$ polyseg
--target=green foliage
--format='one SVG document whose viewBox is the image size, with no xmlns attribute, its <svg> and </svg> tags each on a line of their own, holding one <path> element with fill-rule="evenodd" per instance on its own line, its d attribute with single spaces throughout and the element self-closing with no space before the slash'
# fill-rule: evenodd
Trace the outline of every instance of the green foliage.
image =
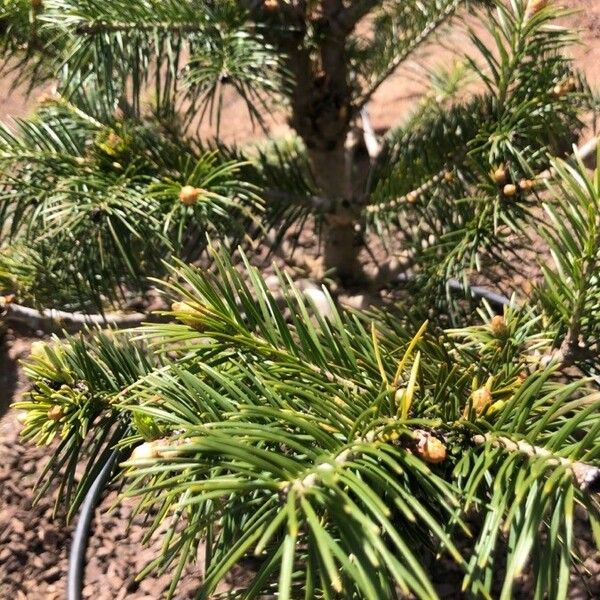
<svg viewBox="0 0 600 600">
<path fill-rule="evenodd" d="M 240 29 L 236 31 L 217 32 L 214 36 L 204 36 L 202 42 L 193 47 L 186 76 L 186 83 L 192 91 L 191 95 L 195 102 L 203 102 L 202 112 L 207 111 L 220 123 L 221 108 L 223 101 L 223 85 L 230 85 L 245 101 L 252 119 L 262 124 L 264 119 L 263 115 L 269 111 L 269 99 L 285 93 L 286 77 L 282 60 L 261 35 Z"/>
<path fill-rule="evenodd" d="M 270 99 L 286 99 L 294 110 L 316 103 L 328 111 L 327 87 L 332 76 L 319 74 L 328 55 L 326 23 L 316 17 L 317 6 L 308 6 L 303 28 L 283 4 L 271 13 L 235 2 L 136 2 L 81 2 L 46 0 L 31 21 L 26 3 L 6 3 L 7 42 L 14 51 L 35 24 L 44 35 L 39 59 L 53 63 L 63 101 L 43 107 L 34 118 L 20 123 L 18 132 L 4 131 L 3 167 L 7 177 L 0 213 L 12 231 L 11 244 L 25 222 L 30 233 L 20 244 L 33 244 L 32 251 L 50 258 L 55 249 L 74 254 L 73 272 L 54 275 L 63 296 L 51 303 L 86 309 L 125 304 L 127 297 L 147 288 L 146 276 L 164 274 L 160 259 L 173 254 L 195 260 L 203 248 L 204 233 L 237 239 L 244 231 L 261 231 L 246 219 L 259 218 L 281 238 L 290 226 L 304 223 L 310 215 L 327 218 L 327 207 L 311 173 L 315 169 L 304 149 L 274 142 L 270 148 L 225 148 L 218 142 L 219 157 L 199 156 L 198 145 L 182 139 L 187 127 L 208 116 L 219 125 L 225 90 L 229 88 L 245 99 L 252 116 L 260 121 Z M 574 41 L 573 33 L 552 23 L 565 12 L 548 5 L 530 16 L 526 3 L 438 1 L 430 3 L 371 3 L 347 9 L 372 15 L 372 36 L 360 36 L 350 27 L 346 47 L 348 102 L 344 105 L 350 121 L 373 92 L 404 60 L 418 58 L 418 52 L 468 11 L 478 29 L 471 32 L 472 47 L 452 71 L 432 73 L 432 91 L 403 125 L 387 134 L 384 147 L 371 168 L 355 214 L 384 238 L 401 234 L 431 288 L 452 277 L 464 278 L 487 261 L 500 262 L 508 244 L 534 223 L 537 198 L 533 189 L 519 186 L 548 165 L 548 152 L 563 153 L 575 138 L 587 96 L 586 85 L 565 56 L 565 48 Z M 185 183 L 196 162 L 224 169 L 222 183 L 198 205 L 184 209 L 174 202 L 176 183 Z M 255 185 L 268 204 L 262 215 L 249 188 L 239 180 Z M 306 61 L 315 73 L 313 83 L 303 81 L 297 71 Z M 507 181 L 498 183 L 489 175 L 503 166 Z M 47 303 L 50 297 L 42 284 L 36 302 Z M 252 163 L 238 169 L 226 162 L 232 158 Z M 481 42 L 480 28 L 486 26 L 490 43 Z M 40 190 L 40 181 L 59 183 L 59 193 L 53 185 Z M 507 195 L 503 186 L 517 186 Z M 300 42 L 305 52 L 295 56 Z"/>
<path fill-rule="evenodd" d="M 174 299 L 171 316 L 179 322 L 146 326 L 134 333 L 162 364 L 151 371 L 135 346 L 96 335 L 86 348 L 98 348 L 85 356 L 86 382 L 95 383 L 98 397 L 130 423 L 131 433 L 124 444 L 136 446 L 122 473 L 128 480 L 124 495 L 139 498 L 139 510 L 157 515 L 149 530 L 154 532 L 167 515 L 174 516 L 161 554 L 147 569 L 175 566 L 175 574 L 194 556 L 201 540 L 206 540 L 206 573 L 200 597 L 210 597 L 219 581 L 238 562 L 254 556 L 258 567 L 248 587 L 235 593 L 253 599 L 276 589 L 282 597 L 329 597 L 343 591 L 345 597 L 393 598 L 397 588 L 424 598 L 437 598 L 423 557 L 449 553 L 465 571 L 465 588 L 485 597 L 492 597 L 494 563 L 499 560 L 501 532 L 511 541 L 506 548 L 507 570 L 500 597 L 510 599 L 513 581 L 532 557 L 535 565 L 537 594 L 564 597 L 571 563 L 573 505 L 586 506 L 596 528 L 599 507 L 572 467 L 582 460 L 593 470 L 598 463 L 600 401 L 584 379 L 562 384 L 552 368 L 534 367 L 527 375 L 526 352 L 544 347 L 527 312 L 507 311 L 503 330 L 491 324 L 450 332 L 453 338 L 440 338 L 388 311 L 362 315 L 338 311 L 330 302 L 331 317 L 325 320 L 281 275 L 284 309 L 278 306 L 256 269 L 236 270 L 223 254 L 214 254 L 217 270 L 213 275 L 181 265 L 175 270 L 181 282 L 168 287 Z M 43 436 L 49 424 L 41 414 L 52 406 L 65 406 L 65 393 L 51 389 L 67 380 L 74 395 L 81 368 L 71 357 L 50 373 L 45 364 L 56 356 L 75 357 L 83 342 L 69 341 L 28 368 L 35 381 L 28 432 Z M 472 513 L 480 515 L 484 525 L 464 550 L 456 541 Z M 521 443 L 538 450 L 529 454 L 507 445 Z M 482 402 L 481 389 L 489 389 L 489 398 Z M 541 531 L 547 536 L 546 546 L 539 545 Z M 96 431 L 109 428 L 98 422 Z"/>
<path fill-rule="evenodd" d="M 356 75 L 363 88 L 360 101 L 364 103 L 398 66 L 422 46 L 441 33 L 447 32 L 450 24 L 460 9 L 478 3 L 467 0 L 434 0 L 427 3 L 411 0 L 407 2 L 383 2 L 381 7 L 374 14 L 373 39 L 359 39 L 354 50 L 354 55 Z"/>
<path fill-rule="evenodd" d="M 69 518 L 73 516 L 114 447 L 127 430 L 128 422 L 114 404 L 120 397 L 124 388 L 133 383 L 155 366 L 141 347 L 120 339 L 116 340 L 108 333 L 97 332 L 92 339 L 70 338 L 59 344 L 57 340 L 51 345 L 35 341 L 25 372 L 34 383 L 28 398 L 16 405 L 27 413 L 22 436 L 39 444 L 49 444 L 56 436 L 60 437 L 60 442 L 42 474 L 37 497 L 45 495 L 53 478 L 60 476 L 56 505 L 57 509 L 67 504 Z M 79 461 L 86 459 L 84 475 L 78 480 L 75 471 Z"/>
<path fill-rule="evenodd" d="M 51 68 L 56 72 L 60 70 L 61 90 L 69 99 L 83 85 L 97 85 L 114 97 L 128 95 L 132 109 L 136 115 L 141 114 L 144 94 L 151 88 L 154 94 L 153 104 L 157 115 L 167 117 L 183 109 L 180 100 L 185 97 L 188 101 L 185 111 L 190 118 L 200 109 L 212 112 L 222 101 L 222 83 L 231 84 L 247 101 L 249 110 L 256 118 L 260 115 L 254 104 L 267 93 L 281 93 L 285 86 L 285 73 L 277 53 L 267 44 L 256 27 L 247 27 L 247 11 L 237 2 L 204 2 L 189 0 L 185 2 L 146 0 L 132 4 L 125 1 L 102 2 L 62 0 L 44 0 L 32 22 L 27 18 L 27 2 L 21 2 L 12 9 L 5 9 L 5 21 L 23 38 L 35 38 L 39 29 L 45 36 L 35 45 L 46 63 L 52 58 Z M 12 35 L 12 44 L 6 47 L 6 53 L 20 48 Z"/>
<path fill-rule="evenodd" d="M 546 321 L 545 328 L 554 334 L 556 346 L 562 344 L 562 351 L 569 355 L 578 354 L 578 364 L 588 372 L 597 373 L 599 367 L 597 355 L 599 294 L 598 268 L 600 259 L 600 233 L 598 229 L 598 212 L 600 208 L 600 172 L 597 168 L 591 176 L 582 163 L 571 164 L 557 160 L 552 165 L 558 176 L 556 182 L 550 185 L 550 198 L 543 206 L 549 218 L 548 225 L 544 227 L 543 234 L 548 244 L 553 261 L 553 265 L 543 265 L 544 283 L 536 292 L 537 300 L 542 306 Z"/>
<path fill-rule="evenodd" d="M 61 45 L 52 32 L 48 32 L 43 28 L 40 18 L 44 4 L 36 0 L 1 0 L 0 5 L 0 73 L 5 76 L 9 74 L 13 77 L 12 86 L 25 85 L 30 92 L 37 82 L 50 80 L 54 75 L 57 60 L 59 60 Z"/>
<path fill-rule="evenodd" d="M 33 115 L 0 129 L 0 291 L 37 306 L 96 312 L 126 307 L 158 280 L 172 306 L 159 320 L 127 333 L 93 331 L 35 346 L 25 367 L 33 388 L 18 406 L 26 411 L 24 437 L 40 444 L 58 443 L 42 478 L 39 495 L 58 487 L 57 508 L 64 504 L 71 519 L 114 448 L 122 454 L 117 478 L 148 520 L 148 538 L 165 531 L 161 553 L 143 571 L 172 569 L 172 598 L 185 565 L 204 547 L 205 574 L 199 598 L 214 597 L 221 579 L 238 564 L 251 576 L 228 597 L 393 599 L 408 594 L 435 599 L 436 560 L 453 560 L 464 575 L 463 594 L 508 600 L 521 573 L 530 568 L 537 598 L 566 599 L 571 568 L 578 561 L 573 536 L 574 508 L 583 507 L 600 549 L 600 405 L 597 372 L 600 176 L 565 158 L 582 127 L 582 111 L 592 105 L 587 84 L 564 53 L 574 34 L 554 22 L 566 14 L 546 2 L 376 1 L 290 3 L 183 0 L 8 2 L 0 11 L 4 65 L 32 86 L 52 76 L 59 93 L 40 102 Z M 274 230 L 276 241 L 312 216 L 327 234 L 340 225 L 360 237 L 368 227 L 385 242 L 402 243 L 414 267 L 413 294 L 407 303 L 369 311 L 342 311 L 324 287 L 320 304 L 309 299 L 284 271 L 268 286 L 249 256 L 230 252 L 241 241 Z M 431 88 L 404 121 L 385 135 L 380 153 L 348 165 L 353 181 L 336 182 L 346 152 L 361 111 L 381 83 L 468 16 L 471 45 L 450 68 L 431 71 Z M 489 262 L 508 267 L 505 254 L 530 241 L 543 208 L 548 216 L 542 235 L 552 257 L 530 299 L 514 298 L 501 316 L 447 297 L 452 277 L 463 283 Z M 227 89 L 243 98 L 253 119 L 260 124 L 276 103 L 288 110 L 297 135 L 241 146 L 223 144 L 218 135 Z M 206 118 L 217 126 L 217 140 L 199 140 L 190 132 Z"/>
<path fill-rule="evenodd" d="M 537 221 L 535 206 L 539 204 L 532 178 L 548 166 L 547 152 L 560 153 L 569 149 L 569 141 L 581 126 L 578 115 L 586 99 L 584 85 L 562 52 L 573 40 L 572 32 L 551 24 L 562 12 L 547 5 L 530 18 L 523 3 L 514 2 L 509 6 L 500 5 L 488 13 L 487 28 L 494 43 L 490 48 L 481 41 L 479 32 L 472 31 L 471 40 L 479 54 L 466 57 L 483 92 L 468 100 L 457 100 L 449 107 L 432 104 L 404 127 L 391 132 L 372 179 L 371 205 L 367 209 L 378 231 L 395 224 L 403 230 L 431 282 L 445 281 L 451 277 L 464 277 L 471 270 L 480 269 L 483 261 L 507 262 L 501 257 L 509 239 L 524 235 Z M 493 178 L 499 168 L 505 176 Z M 423 240 L 429 240 L 423 252 Z"/>
<path fill-rule="evenodd" d="M 35 280 L 15 285 L 28 293 L 23 297 L 45 305 L 103 309 L 105 303 L 124 303 L 131 294 L 148 288 L 147 277 L 164 273 L 162 260 L 173 253 L 188 259 L 196 258 L 204 247 L 205 234 L 209 232 L 241 237 L 260 207 L 252 186 L 238 181 L 239 163 L 219 160 L 214 152 L 197 153 L 187 142 L 177 142 L 148 124 L 111 115 L 104 123 L 62 99 L 45 101 L 31 118 L 17 122 L 18 134 L 5 127 L 0 132 L 0 163 L 6 171 L 0 195 L 1 239 L 5 244 L 27 246 L 29 252 L 43 258 L 45 269 L 38 270 Z M 194 206 L 184 206 L 178 198 L 183 185 L 197 186 L 204 191 Z M 13 250 L 6 249 L 0 261 L 6 271 Z"/>
</svg>

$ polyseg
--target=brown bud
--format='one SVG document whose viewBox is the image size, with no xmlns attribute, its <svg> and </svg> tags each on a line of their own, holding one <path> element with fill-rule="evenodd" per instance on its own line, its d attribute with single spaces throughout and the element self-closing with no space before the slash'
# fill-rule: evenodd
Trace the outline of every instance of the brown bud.
<svg viewBox="0 0 600 600">
<path fill-rule="evenodd" d="M 491 319 L 490 323 L 490 327 L 495 337 L 501 338 L 507 336 L 508 330 L 504 317 L 500 315 L 496 315 Z"/>
<path fill-rule="evenodd" d="M 448 170 L 444 172 L 444 179 L 446 183 L 451 183 L 454 181 L 455 177 L 454 173 L 451 171 Z"/>
<path fill-rule="evenodd" d="M 187 206 L 194 205 L 197 201 L 202 191 L 200 188 L 197 188 L 190 185 L 186 185 L 181 188 L 179 195 L 179 198 L 182 204 Z"/>
<path fill-rule="evenodd" d="M 116 148 L 117 147 L 121 144 L 123 140 L 122 139 L 118 134 L 113 131 L 110 131 L 106 140 L 106 144 L 112 148 Z"/>
<path fill-rule="evenodd" d="M 505 183 L 507 180 L 508 175 L 506 169 L 503 164 L 502 166 L 501 164 L 493 173 L 493 178 L 496 183 L 500 185 Z"/>
<path fill-rule="evenodd" d="M 43 7 L 43 0 L 31 0 L 31 6 L 34 11 L 38 11 L 42 9 Z"/>
<path fill-rule="evenodd" d="M 13 294 L 7 294 L 9 295 L 0 296 L 0 307 L 3 306 L 10 304 L 14 301 L 15 295 Z"/>
<path fill-rule="evenodd" d="M 56 102 L 59 98 L 59 97 L 56 93 L 50 92 L 43 92 L 38 96 L 37 101 L 37 103 L 41 105 Z"/>
<path fill-rule="evenodd" d="M 519 182 L 519 188 L 524 191 L 529 191 L 535 187 L 535 183 L 533 180 L 529 179 L 521 179 Z"/>
<path fill-rule="evenodd" d="M 264 10 L 268 11 L 269 12 L 273 12 L 279 9 L 279 1 L 277 0 L 264 0 L 263 5 Z"/>
<path fill-rule="evenodd" d="M 573 77 L 569 77 L 569 78 L 556 84 L 553 89 L 552 93 L 555 97 L 559 98 L 564 96 L 569 93 L 574 91 L 577 87 L 577 80 Z"/>
<path fill-rule="evenodd" d="M 426 462 L 433 464 L 438 464 L 442 462 L 446 459 L 447 453 L 446 447 L 439 439 L 424 431 L 415 432 L 418 440 L 414 450 L 415 454 Z"/>
<path fill-rule="evenodd" d="M 64 412 L 61 406 L 55 405 L 49 409 L 47 413 L 48 419 L 49 419 L 56 422 L 60 420 L 64 415 Z"/>
<path fill-rule="evenodd" d="M 568 92 L 572 92 L 577 89 L 578 83 L 575 77 L 572 76 L 568 78 L 564 84 L 565 90 Z"/>
<path fill-rule="evenodd" d="M 418 195 L 416 191 L 410 191 L 406 196 L 406 198 L 407 202 L 411 203 L 411 204 L 416 202 L 418 198 Z"/>
<path fill-rule="evenodd" d="M 506 184 L 503 189 L 503 193 L 505 197 L 510 197 L 514 196 L 517 192 L 517 186 L 513 184 Z"/>
<path fill-rule="evenodd" d="M 492 394 L 487 388 L 483 387 L 474 391 L 471 396 L 473 409 L 477 415 L 481 415 L 487 407 L 491 404 L 492 400 Z"/>
</svg>

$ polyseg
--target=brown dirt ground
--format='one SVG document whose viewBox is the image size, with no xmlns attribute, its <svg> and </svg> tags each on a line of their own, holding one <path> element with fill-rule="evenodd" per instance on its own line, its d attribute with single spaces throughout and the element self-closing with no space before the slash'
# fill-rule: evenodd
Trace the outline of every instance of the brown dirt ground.
<svg viewBox="0 0 600 600">
<path fill-rule="evenodd" d="M 48 449 L 23 445 L 18 438 L 19 425 L 15 413 L 9 406 L 26 388 L 27 384 L 18 367 L 18 360 L 26 355 L 35 333 L 0 332 L 0 599 L 31 600 L 56 600 L 65 596 L 66 570 L 71 531 L 59 518 L 52 519 L 52 501 L 46 497 L 33 509 L 31 505 L 35 480 L 46 460 Z M 144 528 L 138 519 L 126 526 L 132 507 L 126 504 L 111 512 L 107 510 L 115 499 L 112 491 L 97 513 L 87 557 L 88 562 L 85 578 L 84 597 L 99 600 L 158 600 L 168 587 L 169 575 L 151 577 L 138 584 L 134 576 L 154 554 L 157 545 L 142 549 L 140 542 Z M 376 130 L 384 130 L 403 118 L 424 87 L 424 72 L 414 63 L 390 80 L 379 90 L 370 106 L 370 115 Z M 567 0 L 568 5 L 581 11 L 569 19 L 581 29 L 582 44 L 574 49 L 573 55 L 594 89 L 600 87 L 600 0 Z M 572 587 L 571 598 L 580 600 L 600 598 L 600 552 L 590 552 L 589 532 L 579 525 L 577 531 L 579 548 L 587 557 L 584 567 L 588 572 Z M 227 141 L 243 141 L 262 137 L 263 132 L 253 129 L 240 99 L 229 97 L 223 119 L 222 134 Z M 22 90 L 11 91 L 9 81 L 0 81 L 0 120 L 28 115 L 42 89 L 25 98 Z M 451 47 L 464 47 L 465 35 L 455 34 L 444 41 L 444 47 L 424 59 L 430 65 L 451 59 Z M 187 574 L 177 595 L 178 599 L 194 598 L 201 570 L 199 564 Z M 282 115 L 276 114 L 268 123 L 268 134 L 277 135 L 287 131 Z M 458 598 L 447 581 L 439 586 L 443 598 Z M 525 585 L 519 594 L 522 599 L 531 597 Z M 211 128 L 203 125 L 202 132 L 210 135 Z M 456 578 L 447 572 L 450 582 Z"/>
</svg>

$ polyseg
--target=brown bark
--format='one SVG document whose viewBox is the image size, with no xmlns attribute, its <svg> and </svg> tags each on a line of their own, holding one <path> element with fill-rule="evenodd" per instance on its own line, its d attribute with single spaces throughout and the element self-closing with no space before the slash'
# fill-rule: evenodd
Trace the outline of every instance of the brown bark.
<svg viewBox="0 0 600 600">
<path fill-rule="evenodd" d="M 289 123 L 303 140 L 307 149 L 313 175 L 321 196 L 328 200 L 328 208 L 321 210 L 323 221 L 324 267 L 333 271 L 343 280 L 350 281 L 360 278 L 361 269 L 358 258 L 362 242 L 357 232 L 360 222 L 360 199 L 356 193 L 355 170 L 351 162 L 351 156 L 346 147 L 352 121 L 356 113 L 352 101 L 355 94 L 349 83 L 348 70 L 347 39 L 357 21 L 378 2 L 360 0 L 345 7 L 343 0 L 321 0 L 318 7 L 308 10 L 306 3 L 289 3 L 279 16 L 287 21 L 289 33 L 282 37 L 275 29 L 268 39 L 289 58 L 286 68 L 293 74 L 294 86 L 291 96 L 291 112 Z M 312 50 L 304 43 L 308 25 L 315 31 L 318 46 Z"/>
<path fill-rule="evenodd" d="M 360 211 L 356 203 L 352 198 L 351 179 L 349 159 L 346 148 L 342 146 L 330 151 L 308 150 L 316 183 L 324 195 L 335 200 L 330 210 L 324 214 L 322 235 L 323 239 L 323 259 L 325 269 L 333 271 L 344 282 L 351 283 L 359 279 L 362 271 L 359 259 L 359 254 L 362 244 L 360 234 L 357 230 L 360 216 Z"/>
<path fill-rule="evenodd" d="M 87 327 L 98 327 L 131 328 L 139 326 L 144 321 L 157 320 L 152 315 L 143 313 L 108 313 L 104 315 L 98 314 L 74 313 L 53 309 L 38 310 L 33 308 L 10 303 L 0 307 L 0 320 L 16 323 L 22 323 L 35 330 L 41 330 L 47 332 L 60 331 L 64 330 L 73 333 Z"/>
<path fill-rule="evenodd" d="M 341 0 L 323 0 L 320 13 L 313 25 L 321 31 L 321 40 L 317 57 L 307 56 L 302 71 L 296 79 L 296 88 L 293 99 L 291 124 L 303 139 L 307 148 L 314 178 L 322 194 L 332 200 L 333 209 L 324 214 L 323 228 L 324 262 L 325 269 L 334 271 L 337 276 L 346 281 L 354 280 L 361 271 L 358 259 L 361 243 L 356 231 L 359 216 L 352 193 L 352 169 L 346 147 L 352 117 L 351 92 L 348 82 L 348 70 L 346 46 L 348 32 L 339 20 L 345 9 Z"/>
</svg>

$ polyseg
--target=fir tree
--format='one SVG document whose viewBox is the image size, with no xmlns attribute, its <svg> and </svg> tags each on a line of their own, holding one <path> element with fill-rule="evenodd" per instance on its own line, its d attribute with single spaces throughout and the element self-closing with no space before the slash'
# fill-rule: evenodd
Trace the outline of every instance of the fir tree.
<svg viewBox="0 0 600 600">
<path fill-rule="evenodd" d="M 173 595 L 184 566 L 205 543 L 206 574 L 199 597 L 208 598 L 232 566 L 251 556 L 258 565 L 249 584 L 235 597 L 324 598 L 437 598 L 432 578 L 438 556 L 452 557 L 464 572 L 463 591 L 477 597 L 494 598 L 495 574 L 504 566 L 499 598 L 511 599 L 514 581 L 530 565 L 537 597 L 566 598 L 572 562 L 574 506 L 583 507 L 600 548 L 600 427 L 597 371 L 600 173 L 589 174 L 579 155 L 569 156 L 593 97 L 566 54 L 575 34 L 555 21 L 566 13 L 549 1 L 385 0 L 180 0 L 174 1 L 6 0 L 1 18 L 5 67 L 21 83 L 57 82 L 57 93 L 43 100 L 34 115 L 0 129 L 0 274 L 6 318 L 59 316 L 76 321 L 116 321 L 114 312 L 158 284 L 172 305 L 158 321 L 124 333 L 93 331 L 36 346 L 26 367 L 33 389 L 19 407 L 27 411 L 23 435 L 41 444 L 61 438 L 39 491 L 43 494 L 58 480 L 58 504 L 67 504 L 71 518 L 110 453 L 119 448 L 121 463 L 115 474 L 148 517 L 149 536 L 169 519 L 162 552 L 148 568 L 173 568 Z M 343 285 L 387 285 L 405 269 L 413 301 L 365 312 L 343 310 L 323 287 L 328 310 L 320 311 L 283 271 L 273 292 L 253 264 L 252 249 L 279 244 L 286 256 L 285 232 L 311 218 L 317 223 L 326 271 Z M 431 88 L 402 123 L 379 138 L 371 129 L 365 107 L 383 83 L 406 63 L 466 22 L 472 26 L 469 48 L 450 69 L 431 73 Z M 487 304 L 474 315 L 464 293 L 474 272 L 494 263 L 509 275 L 519 268 L 518 250 L 537 236 L 540 231 L 551 260 L 526 299 L 513 298 L 498 315 Z M 258 125 L 275 105 L 286 112 L 295 137 L 239 147 L 199 138 L 193 128 L 204 118 L 219 125 L 224 89 L 235 89 Z M 374 275 L 364 272 L 359 255 L 372 237 L 402 249 L 407 262 L 400 265 L 393 253 Z M 84 476 L 77 481 L 74 467 L 87 460 Z"/>
</svg>

